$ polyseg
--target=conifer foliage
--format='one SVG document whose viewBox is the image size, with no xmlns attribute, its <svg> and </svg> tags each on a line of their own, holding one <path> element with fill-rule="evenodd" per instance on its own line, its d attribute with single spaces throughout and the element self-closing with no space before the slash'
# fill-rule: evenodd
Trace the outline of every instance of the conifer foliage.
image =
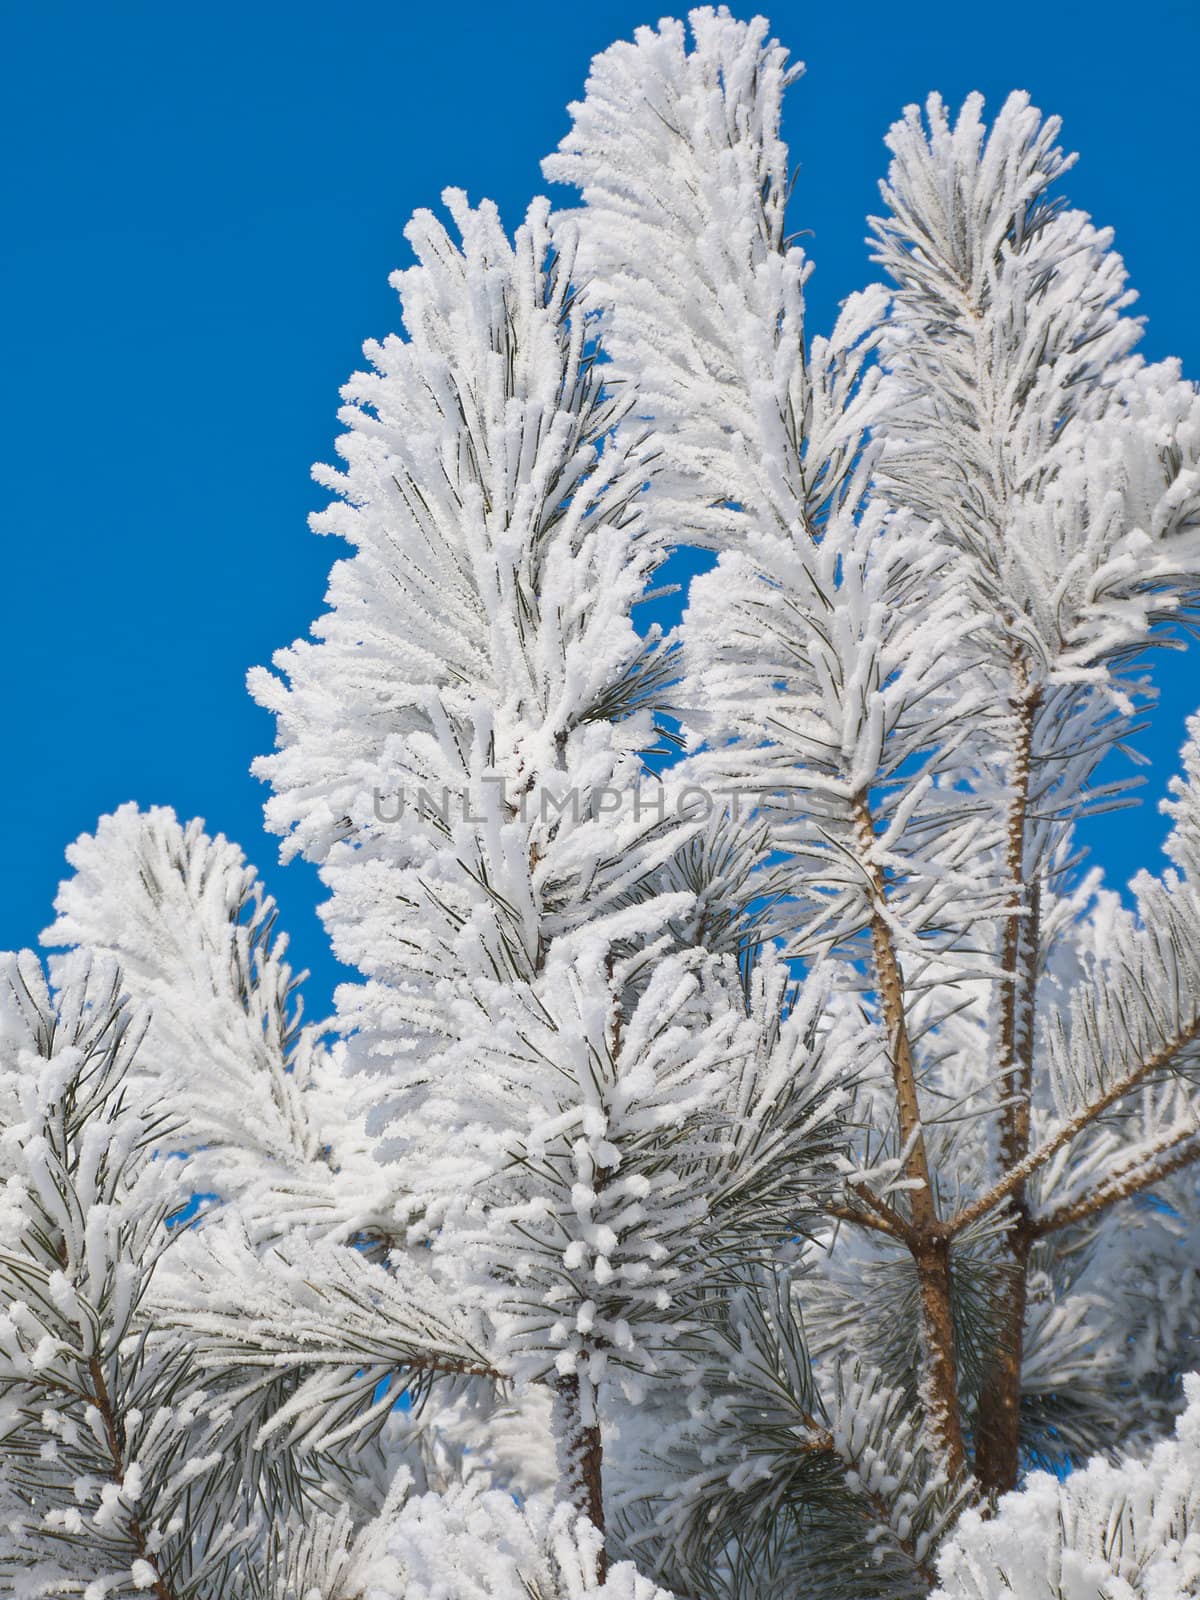
<svg viewBox="0 0 1200 1600">
<path fill-rule="evenodd" d="M 395 275 L 403 322 L 346 387 L 331 504 L 313 525 L 346 541 L 319 621 L 250 683 L 276 720 L 268 825 L 321 872 L 333 951 L 356 972 L 327 1023 L 306 1023 L 271 899 L 236 847 L 165 810 L 124 806 L 73 846 L 46 944 L 63 955 L 7 958 L 0 993 L 0 1578 L 14 1596 L 179 1600 L 951 1600 L 1184 1600 L 1200 1574 L 1195 1330 L 1200 1309 L 1200 717 L 1171 786 L 1169 865 L 1134 880 L 1130 907 L 1081 863 L 1089 814 L 1129 801 L 1128 754 L 1152 706 L 1155 651 L 1181 644 L 1200 595 L 1200 396 L 1173 363 L 1146 365 L 1112 237 L 1062 202 L 1059 125 L 1014 93 L 989 125 L 976 95 L 953 116 L 936 96 L 895 123 L 873 248 L 882 281 L 846 301 L 830 335 L 809 334 L 781 106 L 798 72 L 767 28 L 706 7 L 600 54 L 546 178 L 578 191 L 570 209 L 535 200 L 515 234 L 456 190 L 408 227 L 416 263 Z M 711 553 L 671 631 L 638 622 L 676 549 Z"/>
</svg>

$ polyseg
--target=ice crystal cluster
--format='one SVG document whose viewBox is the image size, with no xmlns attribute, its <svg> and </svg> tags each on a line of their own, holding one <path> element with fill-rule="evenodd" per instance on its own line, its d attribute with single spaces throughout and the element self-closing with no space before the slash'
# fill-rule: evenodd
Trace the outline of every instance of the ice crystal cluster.
<svg viewBox="0 0 1200 1600">
<path fill-rule="evenodd" d="M 408 226 L 414 263 L 395 275 L 401 324 L 348 383 L 321 531 L 345 540 L 321 618 L 250 685 L 276 722 L 267 824 L 322 875 L 332 950 L 354 971 L 328 1021 L 307 1022 L 272 901 L 236 846 L 164 810 L 124 806 L 71 847 L 47 950 L 5 959 L 0 1011 L 0 1589 L 19 1600 L 827 1600 L 1182 1600 L 1200 1590 L 1197 1327 L 1200 1316 L 1200 720 L 1170 789 L 1168 865 L 1135 878 L 1128 904 L 1082 863 L 1089 814 L 1130 800 L 1129 756 L 1153 701 L 1156 652 L 1182 643 L 1200 595 L 1200 397 L 1174 363 L 1145 364 L 1112 236 L 1062 201 L 1060 128 L 1016 92 L 988 122 L 976 95 L 953 114 L 936 95 L 895 123 L 871 255 L 880 281 L 845 301 L 832 332 L 810 333 L 781 105 L 798 71 L 763 23 L 704 8 L 601 53 L 546 173 L 566 208 L 536 199 L 514 231 L 455 189 Z M 647 624 L 685 549 L 697 551 L 677 626 Z"/>
</svg>

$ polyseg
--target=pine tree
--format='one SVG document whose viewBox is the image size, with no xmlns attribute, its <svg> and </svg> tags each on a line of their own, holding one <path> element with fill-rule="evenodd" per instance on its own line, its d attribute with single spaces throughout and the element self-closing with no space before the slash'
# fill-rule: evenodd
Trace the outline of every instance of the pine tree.
<svg viewBox="0 0 1200 1600">
<path fill-rule="evenodd" d="M 829 337 L 808 336 L 780 113 L 796 71 L 765 25 L 704 8 L 599 55 L 547 177 L 581 192 L 573 211 L 536 201 L 511 239 L 491 205 L 446 192 L 453 232 L 425 211 L 408 228 L 416 264 L 395 275 L 404 323 L 344 390 L 342 468 L 317 471 L 334 500 L 313 524 L 351 546 L 332 571 L 326 616 L 250 684 L 277 722 L 268 824 L 321 872 L 333 951 L 355 971 L 327 1024 L 306 1024 L 272 901 L 236 846 L 164 811 L 124 807 L 75 844 L 46 942 L 67 956 L 11 960 L 0 1015 L 0 1430 L 0 1569 L 15 1594 L 258 1600 L 671 1600 L 1189 1595 L 1195 1588 L 1194 1337 L 1200 1221 L 1200 718 L 1170 793 L 1169 868 L 1134 880 L 1132 910 L 1082 862 L 1088 815 L 1133 801 L 1121 766 L 1152 704 L 1154 650 L 1180 643 L 1200 595 L 1200 397 L 1174 364 L 1145 365 L 1112 238 L 1059 200 L 1059 126 L 1015 93 L 988 128 L 976 96 L 953 119 L 936 96 L 894 126 L 873 255 L 886 280 L 847 300 Z M 676 629 L 637 624 L 681 546 L 709 552 Z"/>
</svg>

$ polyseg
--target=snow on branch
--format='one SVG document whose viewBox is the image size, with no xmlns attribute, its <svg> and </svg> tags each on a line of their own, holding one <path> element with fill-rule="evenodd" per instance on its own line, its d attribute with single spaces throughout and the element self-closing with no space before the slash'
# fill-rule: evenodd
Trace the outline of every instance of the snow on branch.
<svg viewBox="0 0 1200 1600">
<path fill-rule="evenodd" d="M 184 1345 L 147 1321 L 144 1301 L 168 1243 L 166 1215 L 183 1200 L 174 1165 L 152 1157 L 165 1120 L 160 1109 L 136 1095 L 134 1067 L 142 1030 L 121 997 L 119 974 L 109 964 L 72 957 L 52 993 L 34 956 L 5 957 L 0 983 L 0 1262 L 0 1578 L 14 1596 L 149 1592 L 158 1600 L 217 1600 L 255 1533 L 254 1481 L 229 1475 L 207 1411 L 207 1396 Z"/>
<path fill-rule="evenodd" d="M 1141 325 L 1123 314 L 1133 299 L 1110 235 L 1047 193 L 1071 163 L 1057 146 L 1059 119 L 1046 119 L 1019 93 L 1010 96 L 990 129 L 983 124 L 981 96 L 969 96 L 954 124 L 937 95 L 927 103 L 927 127 L 914 106 L 888 135 L 894 161 L 882 193 L 888 212 L 873 221 L 879 261 L 897 285 L 881 356 L 887 372 L 882 483 L 893 499 L 920 513 L 961 551 L 1000 654 L 1023 654 L 1049 682 L 1106 682 L 1106 671 L 1147 644 L 1152 626 L 1195 603 L 1200 560 L 1200 406 L 1173 362 L 1147 367 L 1129 355 Z"/>
<path fill-rule="evenodd" d="M 257 1442 L 283 1435 L 289 1445 L 315 1452 L 381 1424 L 402 1393 L 413 1390 L 419 1399 L 433 1376 L 474 1376 L 502 1380 L 485 1349 L 477 1315 L 449 1298 L 447 1288 L 409 1259 L 393 1259 L 385 1269 L 349 1246 L 326 1240 L 290 1250 L 285 1243 L 258 1254 L 232 1224 L 204 1228 L 176 1246 L 167 1276 L 155 1286 L 155 1313 L 165 1325 L 186 1329 L 202 1369 L 229 1375 L 230 1405 L 259 1404 Z M 294 1379 L 282 1401 L 276 1378 L 285 1373 Z"/>
<path fill-rule="evenodd" d="M 240 1201 L 247 1221 L 271 1234 L 296 1225 L 354 1231 L 375 1221 L 380 1181 L 372 1162 L 356 1159 L 354 1130 L 341 1093 L 331 1092 L 333 1069 L 317 1029 L 303 1023 L 299 991 L 304 974 L 294 975 L 286 961 L 287 937 L 277 931 L 274 902 L 236 844 L 206 835 L 199 819 L 182 826 L 167 807 L 138 811 L 132 803 L 101 819 L 95 834 L 82 836 L 67 852 L 74 874 L 59 887 L 56 921 L 43 936 L 44 944 L 85 946 L 117 960 L 130 995 L 149 1012 L 147 1038 L 138 1059 L 159 1098 L 174 1109 L 180 1124 L 172 1150 L 193 1152 L 192 1176 L 195 1186 Z M 345 1201 L 359 1208 L 359 1216 L 346 1216 Z M 350 1201 L 351 1171 L 357 1193 Z"/>
<path fill-rule="evenodd" d="M 1061 1480 L 1046 1473 L 1034 1473 L 1022 1489 L 1004 1497 L 990 1519 L 975 1510 L 967 1512 L 937 1559 L 940 1582 L 932 1600 L 1054 1600 L 1065 1594 L 1184 1600 L 1200 1583 L 1200 1379 L 1194 1373 L 1183 1380 L 1189 1408 L 1178 1421 L 1175 1438 L 1158 1444 L 1145 1459 L 1127 1458 L 1115 1463 L 1098 1458 Z"/>
<path fill-rule="evenodd" d="M 547 175 L 581 195 L 569 214 L 536 200 L 515 232 L 455 189 L 408 226 L 414 261 L 394 276 L 401 324 L 344 388 L 337 466 L 316 469 L 332 500 L 312 526 L 343 540 L 321 618 L 250 685 L 276 719 L 268 825 L 319 870 L 333 952 L 356 970 L 323 1028 L 306 1025 L 271 898 L 236 846 L 164 810 L 123 807 L 75 845 L 47 939 L 69 955 L 7 960 L 0 981 L 0 1580 L 24 1600 L 607 1600 L 888 1600 L 1192 1595 L 1196 1384 L 1175 1441 L 1144 1452 L 1178 1409 L 1200 1307 L 1200 713 L 1169 796 L 1168 867 L 1133 881 L 1134 910 L 1082 866 L 1089 814 L 1132 801 L 1130 779 L 1102 764 L 1144 725 L 1157 646 L 1182 643 L 1200 608 L 1200 397 L 1174 363 L 1143 364 L 1124 269 L 1107 232 L 1059 202 L 1060 127 L 1015 94 L 987 127 L 977 95 L 954 118 L 937 96 L 896 123 L 874 248 L 891 285 L 849 297 L 826 338 L 805 328 L 806 257 L 792 238 L 782 99 L 798 73 L 766 24 L 705 6 L 602 52 Z M 677 547 L 714 551 L 671 633 L 636 625 Z M 1047 1479 L 1101 1447 L 1131 1458 Z M 189 1186 L 222 1202 L 178 1212 Z"/>
<path fill-rule="evenodd" d="M 707 6 L 691 12 L 692 48 L 683 24 L 669 19 L 594 58 L 584 100 L 572 106 L 573 128 L 544 166 L 546 177 L 581 190 L 580 290 L 605 312 L 605 339 L 617 376 L 633 385 L 655 420 L 677 480 L 660 485 L 657 512 L 686 543 L 716 543 L 815 529 L 850 495 L 872 403 L 873 381 L 862 374 L 885 297 L 878 291 L 848 298 L 832 336 L 805 342 L 803 289 L 810 265 L 786 236 L 785 209 L 790 187 L 787 152 L 779 131 L 783 91 L 799 73 L 760 18 L 745 24 Z"/>
</svg>

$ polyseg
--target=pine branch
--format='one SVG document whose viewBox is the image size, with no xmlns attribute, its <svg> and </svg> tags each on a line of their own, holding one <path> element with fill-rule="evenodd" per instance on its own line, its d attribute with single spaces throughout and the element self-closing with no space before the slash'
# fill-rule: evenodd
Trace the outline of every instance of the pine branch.
<svg viewBox="0 0 1200 1600">
<path fill-rule="evenodd" d="M 1200 1159 L 1200 1133 L 1192 1129 L 1165 1137 L 1136 1160 L 1118 1168 L 1091 1193 L 1042 1215 L 1032 1217 L 1026 1227 L 1031 1239 L 1041 1238 L 1066 1227 L 1088 1220 L 1118 1202 L 1144 1192 Z M 1146 1160 L 1147 1156 L 1159 1155 L 1159 1160 Z"/>
<path fill-rule="evenodd" d="M 86 1369 L 90 1379 L 91 1393 L 87 1398 L 99 1415 L 111 1465 L 110 1478 L 119 1491 L 125 1487 L 125 1463 L 126 1443 L 121 1425 L 115 1413 L 101 1361 L 94 1353 L 88 1359 Z M 128 1518 L 129 1537 L 137 1553 L 137 1557 L 154 1576 L 149 1590 L 159 1600 L 176 1600 L 175 1591 L 168 1585 L 152 1553 L 136 1510 Z"/>
<path fill-rule="evenodd" d="M 63 985 L 52 995 L 28 953 L 6 967 L 7 988 L 20 1013 L 0 1016 L 0 1123 L 7 1173 L 6 1237 L 0 1255 L 0 1371 L 6 1474 L 0 1493 L 17 1491 L 0 1543 L 0 1572 L 32 1567 L 38 1574 L 39 1593 L 77 1593 L 91 1576 L 106 1589 L 130 1583 L 162 1600 L 214 1600 L 255 1530 L 255 1499 L 266 1509 L 272 1487 L 226 1462 L 213 1432 L 209 1403 L 184 1348 L 148 1324 L 147 1292 L 171 1241 L 163 1223 L 180 1196 L 174 1185 L 178 1167 L 152 1159 L 164 1122 L 135 1095 L 140 1028 L 132 1027 L 116 970 L 73 957 L 59 970 Z M 15 1105 L 27 1114 L 9 1121 Z"/>
<path fill-rule="evenodd" d="M 863 1203 L 865 1210 L 832 1204 L 827 1208 L 830 1215 L 877 1231 L 904 1242 L 913 1248 L 918 1238 L 911 1224 L 889 1204 L 871 1191 L 865 1183 L 852 1179 L 847 1181 L 846 1188 Z"/>
<path fill-rule="evenodd" d="M 935 1583 L 933 1552 L 964 1500 L 966 1480 L 949 1481 L 923 1416 L 874 1369 L 860 1362 L 837 1363 L 828 1395 L 818 1388 L 787 1273 L 771 1273 L 748 1282 L 711 1328 L 712 1342 L 697 1358 L 713 1368 L 705 1387 L 713 1413 L 698 1436 L 692 1426 L 677 1437 L 681 1481 L 669 1490 L 656 1516 L 626 1539 L 633 1553 L 659 1550 L 659 1568 L 676 1592 L 716 1600 L 763 1594 L 834 1594 L 869 1600 L 884 1596 L 915 1600 Z"/>
<path fill-rule="evenodd" d="M 942 1226 L 943 1236 L 954 1237 L 986 1216 L 1011 1197 L 1028 1178 L 1106 1112 L 1157 1073 L 1167 1070 L 1179 1053 L 1200 1038 L 1200 1013 L 1196 1013 L 1191 1022 L 1170 1041 L 1135 1069 L 1116 1081 L 1110 1088 L 1071 1118 L 1054 1134 L 989 1189 Z"/>
<path fill-rule="evenodd" d="M 1020 654 L 1014 664 L 1016 734 L 1013 758 L 1013 788 L 1006 833 L 1006 869 L 1015 904 L 1006 921 L 1001 955 L 1002 981 L 997 1070 L 1006 1095 L 1002 1111 L 1001 1159 L 1006 1169 L 1020 1162 L 1028 1152 L 1034 1027 L 1033 1019 L 1038 963 L 1038 886 L 1026 883 L 1028 821 L 1033 737 L 1036 715 L 1043 695 L 1040 685 L 1030 686 L 1028 664 Z"/>
<path fill-rule="evenodd" d="M 1005 923 L 1001 954 L 1002 979 L 997 1072 L 1005 1097 L 1001 1105 L 1000 1160 L 1005 1169 L 1020 1163 L 1029 1152 L 1036 994 L 1039 969 L 1040 881 L 1028 882 L 1028 845 L 1032 751 L 1037 712 L 1042 700 L 1041 685 L 1030 686 L 1027 658 L 1018 653 L 1013 666 L 1016 731 L 1011 798 L 1006 836 L 1006 868 L 1014 903 Z M 1019 1462 L 1021 1380 L 1027 1301 L 1030 1238 L 1021 1226 L 1007 1230 L 1004 1239 L 1013 1266 L 994 1305 L 999 1333 L 979 1390 L 979 1416 L 976 1428 L 975 1469 L 984 1490 L 1006 1492 L 1016 1485 Z M 1010 1200 L 1019 1218 L 1025 1215 L 1025 1184 L 1015 1190 Z"/>
<path fill-rule="evenodd" d="M 893 935 L 885 915 L 886 879 L 876 859 L 874 826 L 868 798 L 861 794 L 852 802 L 860 861 L 869 878 L 873 901 L 870 925 L 875 972 L 888 1039 L 900 1137 L 905 1154 L 905 1170 L 912 1184 L 908 1197 L 913 1219 L 908 1242 L 917 1266 L 927 1355 L 930 1370 L 931 1420 L 945 1452 L 948 1471 L 956 1477 L 967 1464 L 959 1405 L 949 1248 L 937 1216 L 916 1082 L 916 1071 L 905 1011 L 904 984 Z"/>
</svg>

